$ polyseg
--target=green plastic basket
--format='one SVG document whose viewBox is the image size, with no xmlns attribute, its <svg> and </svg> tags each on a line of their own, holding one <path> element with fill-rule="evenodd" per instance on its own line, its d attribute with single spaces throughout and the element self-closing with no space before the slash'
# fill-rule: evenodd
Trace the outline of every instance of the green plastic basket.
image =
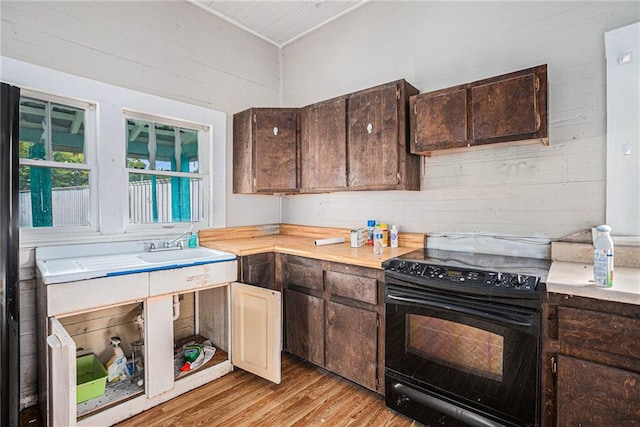
<svg viewBox="0 0 640 427">
<path fill-rule="evenodd" d="M 105 391 L 106 382 L 108 375 L 107 371 L 95 354 L 89 354 L 77 358 L 76 362 L 77 374 L 77 396 L 76 403 L 81 403 L 86 401 L 103 395 Z"/>
</svg>

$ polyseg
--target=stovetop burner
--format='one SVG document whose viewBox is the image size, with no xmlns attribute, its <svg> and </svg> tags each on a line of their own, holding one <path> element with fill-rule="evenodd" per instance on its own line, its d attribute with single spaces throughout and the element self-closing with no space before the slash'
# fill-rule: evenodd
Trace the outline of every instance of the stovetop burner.
<svg viewBox="0 0 640 427">
<path fill-rule="evenodd" d="M 383 267 L 387 273 L 392 273 L 405 277 L 451 285 L 459 285 L 467 288 L 486 289 L 492 292 L 516 291 L 536 293 L 540 291 L 538 284 L 546 281 L 551 261 L 531 258 L 431 249 L 420 249 L 383 262 Z"/>
</svg>

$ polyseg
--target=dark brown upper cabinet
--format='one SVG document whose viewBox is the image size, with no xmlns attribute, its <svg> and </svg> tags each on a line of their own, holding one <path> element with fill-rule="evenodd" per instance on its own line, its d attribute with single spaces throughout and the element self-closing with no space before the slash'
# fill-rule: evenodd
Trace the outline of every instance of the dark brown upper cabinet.
<svg viewBox="0 0 640 427">
<path fill-rule="evenodd" d="M 346 97 L 341 97 L 313 104 L 303 108 L 300 115 L 300 148 L 301 192 L 321 192 L 345 190 L 347 186 L 346 145 Z"/>
<path fill-rule="evenodd" d="M 413 97 L 410 100 L 412 114 L 410 120 L 414 135 L 411 151 L 415 153 L 420 153 L 437 149 L 464 147 L 468 145 L 467 102 L 467 91 L 463 88 L 447 89 Z"/>
<path fill-rule="evenodd" d="M 411 152 L 415 154 L 429 155 L 432 151 L 493 143 L 524 140 L 539 140 L 548 145 L 548 103 L 547 65 L 541 65 L 536 67 L 445 89 L 410 97 L 411 120 Z"/>
<path fill-rule="evenodd" d="M 407 125 L 408 103 L 409 97 L 420 92 L 404 80 L 393 82 L 350 94 L 347 100 L 347 115 L 348 119 L 347 136 L 347 170 L 348 188 L 352 190 L 419 190 L 420 182 L 420 159 L 410 153 L 408 145 L 409 129 Z"/>
<path fill-rule="evenodd" d="M 233 193 L 305 193 L 359 190 L 420 190 L 420 157 L 410 153 L 408 117 L 409 97 L 418 94 L 418 90 L 403 79 L 300 108 L 254 108 L 235 114 L 233 118 Z"/>
<path fill-rule="evenodd" d="M 298 188 L 298 108 L 253 108 L 233 115 L 233 193 L 262 193 L 295 192 Z"/>
</svg>

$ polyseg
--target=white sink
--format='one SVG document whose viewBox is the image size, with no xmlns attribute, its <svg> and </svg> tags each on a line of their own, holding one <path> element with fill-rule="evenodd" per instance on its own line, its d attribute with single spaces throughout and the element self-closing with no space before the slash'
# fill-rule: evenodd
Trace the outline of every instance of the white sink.
<svg viewBox="0 0 640 427">
<path fill-rule="evenodd" d="M 230 254 L 216 250 L 200 247 L 198 248 L 152 252 L 147 252 L 136 255 L 138 259 L 153 264 L 169 262 L 196 262 L 204 260 L 216 261 L 222 259 L 226 259 Z"/>
<path fill-rule="evenodd" d="M 146 251 L 144 242 L 120 242 L 116 243 L 90 244 L 86 245 L 73 245 L 37 248 L 36 253 L 36 262 L 40 276 L 45 284 L 59 283 L 103 277 L 170 269 L 206 264 L 233 261 L 237 257 L 233 254 L 202 247 L 152 252 Z"/>
</svg>

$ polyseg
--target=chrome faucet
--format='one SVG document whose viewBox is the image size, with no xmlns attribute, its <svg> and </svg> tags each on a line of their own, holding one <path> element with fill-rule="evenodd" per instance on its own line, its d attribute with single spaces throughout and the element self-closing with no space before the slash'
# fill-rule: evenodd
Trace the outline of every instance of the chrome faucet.
<svg viewBox="0 0 640 427">
<path fill-rule="evenodd" d="M 180 235 L 176 238 L 170 241 L 164 241 L 163 245 L 165 249 L 166 248 L 172 248 L 171 244 L 175 244 L 174 248 L 184 249 L 184 241 L 183 237 L 190 235 L 193 231 L 186 231 Z"/>
</svg>

